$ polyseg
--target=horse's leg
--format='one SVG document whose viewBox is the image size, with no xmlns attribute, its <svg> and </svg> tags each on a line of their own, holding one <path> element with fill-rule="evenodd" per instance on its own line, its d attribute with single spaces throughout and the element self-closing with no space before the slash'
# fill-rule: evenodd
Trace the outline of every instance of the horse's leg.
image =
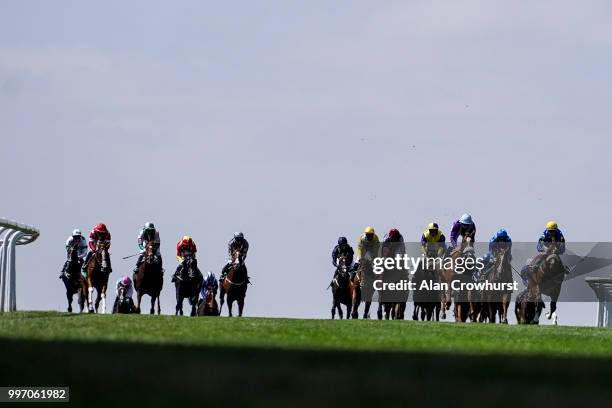
<svg viewBox="0 0 612 408">
<path fill-rule="evenodd" d="M 94 313 L 93 298 L 93 287 L 91 283 L 91 272 L 88 271 L 87 295 L 88 307 L 89 313 Z"/>
<path fill-rule="evenodd" d="M 66 295 L 68 303 L 68 305 L 67 312 L 71 313 L 72 311 L 73 294 L 72 294 L 70 289 L 67 289 L 66 291 Z"/>
<path fill-rule="evenodd" d="M 489 323 L 491 323 L 495 324 L 496 322 L 496 316 L 495 303 L 491 301 L 491 299 L 490 298 L 488 304 L 487 302 L 488 310 Z"/>
<path fill-rule="evenodd" d="M 335 319 L 336 305 L 337 303 L 335 295 L 332 300 L 331 317 L 333 321 Z"/>
<path fill-rule="evenodd" d="M 81 286 L 77 292 L 78 296 L 78 302 L 80 310 L 80 313 L 82 313 L 84 309 L 85 299 L 83 286 L 82 288 L 82 284 Z"/>
<path fill-rule="evenodd" d="M 102 314 L 105 314 L 106 312 L 106 294 L 107 286 L 108 285 L 104 284 L 101 289 L 101 293 L 100 298 L 101 296 L 102 310 Z"/>
<path fill-rule="evenodd" d="M 369 313 L 371 305 L 371 301 L 366 301 L 365 303 L 364 310 L 363 319 L 369 319 Z"/>
<path fill-rule="evenodd" d="M 136 302 L 135 309 L 136 307 L 136 313 L 140 314 L 141 312 L 141 305 L 143 293 L 139 291 L 137 291 Z"/>
<path fill-rule="evenodd" d="M 151 299 L 151 305 L 150 314 L 153 315 L 155 314 L 155 302 L 157 298 L 158 300 L 159 294 L 158 296 L 152 295 L 150 295 Z"/>
<path fill-rule="evenodd" d="M 99 313 L 99 307 L 101 299 L 101 292 L 100 288 L 96 288 L 96 297 L 94 307 L 96 313 Z"/>
<path fill-rule="evenodd" d="M 239 317 L 242 317 L 243 313 L 244 305 L 244 297 L 242 297 L 237 300 L 238 302 L 239 313 Z"/>
<path fill-rule="evenodd" d="M 222 285 L 221 287 L 220 292 L 220 303 L 219 312 L 219 316 L 221 315 L 223 304 L 224 306 L 225 298 L 225 293 Z"/>
<path fill-rule="evenodd" d="M 347 320 L 351 318 L 352 304 L 352 300 L 350 297 L 347 301 L 346 306 L 346 318 Z"/>
<path fill-rule="evenodd" d="M 228 295 L 227 301 L 229 317 L 233 317 L 232 310 L 232 304 L 234 300 L 233 297 L 231 297 Z"/>
<path fill-rule="evenodd" d="M 159 315 L 161 314 L 160 299 L 160 295 L 158 292 L 157 299 L 157 314 Z"/>
</svg>

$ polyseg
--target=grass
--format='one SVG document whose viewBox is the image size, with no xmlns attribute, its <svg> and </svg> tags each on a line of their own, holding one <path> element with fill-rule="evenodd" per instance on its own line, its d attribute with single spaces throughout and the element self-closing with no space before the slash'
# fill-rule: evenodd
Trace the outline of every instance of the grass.
<svg viewBox="0 0 612 408">
<path fill-rule="evenodd" d="M 128 388 L 127 401 L 151 405 L 200 402 L 207 397 L 206 405 L 233 403 L 244 405 L 343 405 L 353 401 L 360 404 L 387 402 L 394 404 L 454 404 L 498 401 L 498 405 L 516 404 L 507 394 L 525 395 L 532 402 L 567 404 L 609 403 L 612 380 L 612 330 L 579 327 L 524 326 L 430 323 L 406 321 L 343 321 L 253 318 L 196 318 L 165 316 L 72 315 L 52 312 L 20 312 L 0 315 L 0 351 L 3 355 L 0 385 L 70 385 L 72 401 L 90 406 L 120 403 L 116 396 Z"/>
</svg>

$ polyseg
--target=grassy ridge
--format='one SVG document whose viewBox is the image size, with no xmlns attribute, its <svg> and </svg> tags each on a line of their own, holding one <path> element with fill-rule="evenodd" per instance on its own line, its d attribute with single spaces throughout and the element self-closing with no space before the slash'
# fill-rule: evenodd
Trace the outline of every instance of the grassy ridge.
<svg viewBox="0 0 612 408">
<path fill-rule="evenodd" d="M 591 328 L 494 326 L 365 321 L 334 321 L 244 318 L 178 318 L 166 316 L 121 316 L 69 315 L 57 313 L 24 312 L 0 316 L 0 385 L 70 385 L 71 401 L 80 406 L 164 406 L 179 404 L 222 406 L 233 404 L 256 406 L 379 406 L 434 405 L 471 406 L 485 404 L 507 406 L 545 404 L 549 406 L 610 405 L 612 380 L 612 330 Z"/>
<path fill-rule="evenodd" d="M 529 354 L 605 357 L 612 357 L 612 329 L 580 327 L 524 326 L 504 325 L 428 323 L 407 321 L 352 321 L 252 318 L 195 318 L 167 316 L 103 315 L 71 314 L 48 312 L 20 312 L 0 316 L 0 338 L 26 338 L 32 340 L 61 340 L 139 342 L 163 344 L 264 347 L 290 349 L 335 349 L 342 350 L 474 353 Z"/>
</svg>

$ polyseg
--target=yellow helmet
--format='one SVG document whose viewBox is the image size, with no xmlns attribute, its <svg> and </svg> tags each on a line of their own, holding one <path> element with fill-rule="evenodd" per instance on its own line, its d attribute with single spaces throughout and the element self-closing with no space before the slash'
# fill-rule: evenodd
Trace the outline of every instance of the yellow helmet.
<svg viewBox="0 0 612 408">
<path fill-rule="evenodd" d="M 546 229 L 549 230 L 557 230 L 558 228 L 558 226 L 556 222 L 554 221 L 549 221 L 546 225 Z"/>
<path fill-rule="evenodd" d="M 186 235 L 184 237 L 183 235 L 182 241 L 184 242 L 188 242 L 192 241 L 192 238 L 190 236 Z"/>
<path fill-rule="evenodd" d="M 439 227 L 437 223 L 433 222 L 429 224 L 428 225 L 427 229 L 430 230 L 437 230 Z"/>
<path fill-rule="evenodd" d="M 367 234 L 374 234 L 375 232 L 374 228 L 370 226 L 369 226 L 365 228 L 364 233 Z"/>
</svg>

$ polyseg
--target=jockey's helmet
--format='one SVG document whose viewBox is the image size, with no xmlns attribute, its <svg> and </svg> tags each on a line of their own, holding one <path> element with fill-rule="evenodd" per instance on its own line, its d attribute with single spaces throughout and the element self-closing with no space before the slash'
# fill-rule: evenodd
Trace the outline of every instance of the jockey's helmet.
<svg viewBox="0 0 612 408">
<path fill-rule="evenodd" d="M 99 223 L 94 227 L 94 231 L 99 232 L 108 232 L 106 225 L 103 223 Z"/>
<path fill-rule="evenodd" d="M 499 238 L 507 238 L 508 236 L 508 232 L 503 228 L 502 228 L 497 231 L 496 236 Z"/>
<path fill-rule="evenodd" d="M 473 224 L 472 216 L 471 215 L 466 213 L 461 216 L 460 221 L 461 224 Z"/>
<path fill-rule="evenodd" d="M 72 236 L 82 236 L 82 234 L 80 230 L 78 229 L 74 229 L 72 233 Z"/>
<path fill-rule="evenodd" d="M 144 228 L 147 230 L 153 230 L 155 229 L 155 225 L 151 222 L 147 222 L 146 224 L 145 222 Z"/>
<path fill-rule="evenodd" d="M 391 228 L 388 233 L 388 237 L 393 240 L 399 238 L 400 232 L 395 228 Z"/>
<path fill-rule="evenodd" d="M 234 238 L 237 239 L 244 239 L 244 234 L 241 232 L 235 232 L 234 234 Z"/>
<path fill-rule="evenodd" d="M 556 222 L 554 221 L 549 221 L 546 225 L 546 229 L 550 231 L 553 231 L 558 229 L 558 226 Z"/>
<path fill-rule="evenodd" d="M 127 276 L 123 276 L 122 280 L 121 281 L 122 286 L 127 287 L 131 286 L 132 282 L 132 280 Z"/>
</svg>

